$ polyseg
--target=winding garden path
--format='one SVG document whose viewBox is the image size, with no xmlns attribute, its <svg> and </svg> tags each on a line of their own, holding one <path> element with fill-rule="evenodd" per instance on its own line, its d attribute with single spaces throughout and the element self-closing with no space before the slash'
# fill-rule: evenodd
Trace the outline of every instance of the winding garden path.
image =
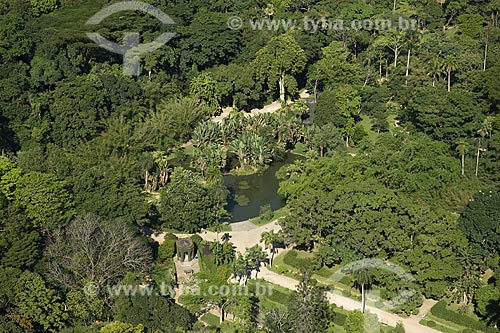
<svg viewBox="0 0 500 333">
<path fill-rule="evenodd" d="M 432 306 L 432 301 L 428 301 L 426 300 L 420 310 L 419 315 L 412 316 L 408 318 L 401 317 L 395 314 L 370 306 L 366 306 L 366 309 L 372 313 L 376 314 L 381 322 L 395 327 L 398 322 L 402 322 L 407 333 L 437 333 L 441 332 L 431 328 L 420 324 L 419 322 L 425 314 L 429 311 Z M 267 267 L 262 267 L 259 274 L 259 278 L 261 278 L 268 282 L 279 285 L 288 289 L 295 290 L 299 282 L 296 280 L 269 270 Z M 355 310 L 359 310 L 361 307 L 361 303 L 350 298 L 327 291 L 326 296 L 329 302 L 350 311 Z"/>
<path fill-rule="evenodd" d="M 249 113 L 245 113 L 245 115 L 250 116 L 254 116 L 263 113 L 269 113 L 274 112 L 281 108 L 281 101 L 275 101 L 272 103 L 264 106 L 263 108 L 259 109 L 256 108 L 251 110 Z M 227 108 L 223 108 L 222 113 L 212 119 L 213 121 L 218 123 L 228 116 L 233 109 L 232 107 L 225 107 Z M 301 99 L 305 99 L 309 97 L 308 91 L 304 91 L 300 93 L 300 97 Z M 291 101 L 287 101 L 288 104 Z"/>
</svg>

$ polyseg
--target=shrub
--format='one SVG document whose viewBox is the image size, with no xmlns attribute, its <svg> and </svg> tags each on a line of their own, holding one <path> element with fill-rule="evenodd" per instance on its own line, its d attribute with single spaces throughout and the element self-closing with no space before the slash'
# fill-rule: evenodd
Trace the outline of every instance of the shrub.
<svg viewBox="0 0 500 333">
<path fill-rule="evenodd" d="M 287 272 L 287 270 L 285 266 L 278 266 L 277 265 L 276 270 L 278 274 L 283 274 Z"/>
<path fill-rule="evenodd" d="M 498 332 L 492 327 L 488 327 L 485 323 L 475 320 L 468 316 L 460 314 L 454 311 L 450 310 L 446 308 L 447 304 L 443 299 L 437 303 L 431 308 L 431 313 L 437 317 L 471 329 L 478 330 L 484 332 L 490 333 Z"/>
<path fill-rule="evenodd" d="M 163 243 L 159 246 L 158 251 L 158 260 L 161 262 L 174 257 L 176 252 L 176 244 L 177 238 L 174 234 L 167 233 L 165 235 Z"/>
<path fill-rule="evenodd" d="M 343 326 L 345 323 L 346 319 L 346 315 L 343 313 L 339 312 L 335 312 L 333 316 L 333 320 L 334 324 L 341 326 Z"/>
<path fill-rule="evenodd" d="M 433 328 L 437 326 L 436 322 L 431 320 L 430 320 L 427 322 L 427 326 Z"/>
<path fill-rule="evenodd" d="M 198 255 L 198 257 L 200 256 L 198 252 L 199 252 L 198 250 L 200 249 L 202 245 L 201 244 L 203 241 L 202 237 L 197 234 L 195 234 L 190 237 L 190 238 L 193 243 L 194 243 L 195 247 L 195 255 Z"/>
<path fill-rule="evenodd" d="M 405 330 L 403 325 L 402 322 L 398 322 L 396 326 L 391 332 L 394 333 L 405 333 Z"/>
<path fill-rule="evenodd" d="M 342 291 L 342 295 L 345 297 L 351 297 L 352 294 L 350 290 L 346 289 L 343 289 Z"/>
<path fill-rule="evenodd" d="M 312 261 L 309 259 L 302 258 L 298 258 L 298 252 L 294 250 L 290 250 L 290 251 L 286 253 L 283 259 L 283 262 L 287 265 L 291 266 L 299 270 L 303 269 L 303 268 L 307 269 L 311 269 L 313 265 Z"/>
</svg>

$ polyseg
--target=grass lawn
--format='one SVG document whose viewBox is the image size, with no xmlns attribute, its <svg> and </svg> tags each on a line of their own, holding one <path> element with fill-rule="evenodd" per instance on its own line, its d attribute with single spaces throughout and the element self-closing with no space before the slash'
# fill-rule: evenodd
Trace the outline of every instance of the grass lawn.
<svg viewBox="0 0 500 333">
<path fill-rule="evenodd" d="M 298 155 L 300 155 L 305 156 L 305 155 L 308 150 L 306 146 L 302 143 L 297 143 L 294 148 L 291 152 L 292 153 Z"/>
<path fill-rule="evenodd" d="M 247 281 L 247 286 L 250 291 L 255 291 L 257 285 L 261 286 L 260 293 L 257 297 L 259 298 L 259 304 L 262 308 L 267 309 L 280 308 L 285 309 L 288 305 L 290 296 L 293 292 L 292 290 L 267 282 L 261 279 L 251 279 Z M 261 288 L 265 288 L 265 293 L 261 292 L 264 290 Z"/>
<path fill-rule="evenodd" d="M 461 329 L 453 329 L 442 325 L 436 321 L 432 319 L 427 319 L 427 318 L 419 321 L 420 324 L 433 328 L 442 332 L 449 333 L 454 333 L 461 332 L 463 328 Z M 429 322 L 433 322 L 436 324 L 429 324 Z"/>
<path fill-rule="evenodd" d="M 287 215 L 288 213 L 288 208 L 285 206 L 273 212 L 267 216 L 261 216 L 250 219 L 249 221 L 255 225 L 260 226 L 264 225 L 273 221 L 277 219 L 279 219 Z"/>
<path fill-rule="evenodd" d="M 88 1 L 76 3 L 72 5 L 65 6 L 62 8 L 56 10 L 52 13 L 45 15 L 40 18 L 40 26 L 43 29 L 49 29 L 60 32 L 63 31 L 67 33 L 84 34 L 82 33 L 91 31 L 96 28 L 93 26 L 85 25 L 86 21 L 100 10 L 107 5 L 98 0 L 86 0 Z"/>
<path fill-rule="evenodd" d="M 389 126 L 389 131 L 392 132 L 396 129 L 395 122 L 396 117 L 397 119 L 397 115 L 395 114 L 391 114 L 387 117 L 387 121 Z"/>
<path fill-rule="evenodd" d="M 202 321 L 206 323 L 211 326 L 218 327 L 220 326 L 220 318 L 217 316 L 211 313 L 206 313 L 199 319 Z"/>
<path fill-rule="evenodd" d="M 232 231 L 232 228 L 230 224 L 226 222 L 222 223 L 220 223 L 221 229 L 219 233 L 223 233 L 225 232 Z M 216 232 L 215 227 L 214 225 L 211 226 L 206 228 L 207 230 L 212 232 Z M 219 235 L 222 236 L 222 235 L 223 234 Z"/>
<path fill-rule="evenodd" d="M 366 115 L 363 115 L 361 116 L 362 120 L 360 123 L 364 130 L 367 134 L 369 139 L 373 142 L 375 139 L 377 135 L 377 133 L 376 132 L 372 130 L 372 119 L 371 117 Z"/>
</svg>

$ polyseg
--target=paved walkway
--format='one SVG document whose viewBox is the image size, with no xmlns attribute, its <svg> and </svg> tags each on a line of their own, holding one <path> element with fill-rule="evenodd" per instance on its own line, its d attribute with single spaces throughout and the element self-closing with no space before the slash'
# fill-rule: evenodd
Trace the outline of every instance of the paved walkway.
<svg viewBox="0 0 500 333">
<path fill-rule="evenodd" d="M 237 252 L 244 253 L 246 249 L 258 244 L 264 245 L 260 243 L 261 233 L 272 230 L 276 232 L 281 229 L 276 220 L 261 226 L 256 226 L 248 220 L 231 224 L 233 231 L 226 232 L 231 236 L 230 240 L 234 245 Z M 425 300 L 422 306 L 419 310 L 419 314 L 407 318 L 401 317 L 395 314 L 373 307 L 367 305 L 366 309 L 373 313 L 377 314 L 380 322 L 387 324 L 394 327 L 398 322 L 402 322 L 407 333 L 438 333 L 441 332 L 418 323 L 427 313 L 436 302 L 432 300 Z M 271 283 L 293 290 L 295 290 L 299 282 L 296 280 L 269 270 L 267 267 L 261 267 L 258 277 L 263 279 Z M 327 291 L 326 296 L 329 301 L 350 311 L 361 308 L 361 303 L 350 298 Z M 217 233 L 208 231 L 199 235 L 204 239 L 210 241 L 216 241 Z M 150 237 L 162 244 L 164 237 L 164 232 Z M 180 238 L 191 236 L 188 234 L 175 234 Z M 225 232 L 218 233 L 219 239 Z"/>
<path fill-rule="evenodd" d="M 428 312 L 432 306 L 433 301 L 425 301 L 418 316 L 412 316 L 408 318 L 404 318 L 392 313 L 390 313 L 374 307 L 366 306 L 366 309 L 378 316 L 380 322 L 395 327 L 398 322 L 402 322 L 407 333 L 437 333 L 441 332 L 429 327 L 419 324 L 419 322 L 423 315 L 422 310 Z M 267 267 L 262 267 L 259 274 L 259 277 L 271 283 L 279 285 L 288 289 L 295 290 L 299 282 L 296 280 L 269 270 Z M 350 298 L 335 294 L 327 291 L 326 296 L 329 302 L 340 306 L 349 311 L 361 309 L 361 303 Z"/>
<path fill-rule="evenodd" d="M 246 249 L 258 244 L 264 245 L 260 243 L 261 235 L 264 232 L 272 230 L 276 232 L 281 229 L 276 220 L 261 226 L 257 226 L 247 220 L 245 221 L 231 224 L 233 231 L 228 231 L 227 233 L 231 236 L 229 241 L 233 243 L 237 252 L 244 253 Z M 208 231 L 205 233 L 198 233 L 204 240 L 211 241 L 215 241 L 218 235 L 214 232 Z M 160 233 L 151 235 L 153 239 L 161 244 L 163 241 L 165 233 Z M 180 238 L 189 237 L 189 234 L 176 234 L 176 236 Z M 218 233 L 219 240 L 222 235 L 226 232 L 222 232 Z"/>
</svg>

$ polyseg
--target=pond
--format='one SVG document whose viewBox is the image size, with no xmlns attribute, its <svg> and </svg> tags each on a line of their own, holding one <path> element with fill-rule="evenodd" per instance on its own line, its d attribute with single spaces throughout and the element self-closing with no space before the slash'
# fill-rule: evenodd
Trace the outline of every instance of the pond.
<svg viewBox="0 0 500 333">
<path fill-rule="evenodd" d="M 303 159 L 302 156 L 288 153 L 283 161 L 273 163 L 262 173 L 242 176 L 224 175 L 224 181 L 230 192 L 228 200 L 228 205 L 224 208 L 233 216 L 229 222 L 237 222 L 256 217 L 260 215 L 261 207 L 269 204 L 272 211 L 276 210 L 284 206 L 284 198 L 277 193 L 279 185 L 279 181 L 276 177 L 275 173 L 284 165 L 291 164 L 298 159 Z"/>
</svg>

